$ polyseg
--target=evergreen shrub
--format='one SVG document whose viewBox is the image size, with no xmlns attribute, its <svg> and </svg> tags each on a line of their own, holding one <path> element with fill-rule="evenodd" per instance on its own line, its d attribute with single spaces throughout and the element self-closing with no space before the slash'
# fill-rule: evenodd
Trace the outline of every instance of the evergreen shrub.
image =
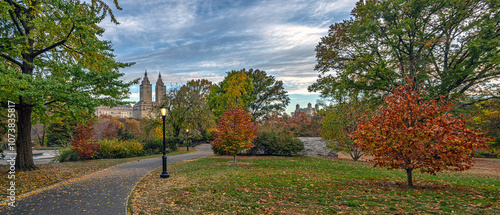
<svg viewBox="0 0 500 215">
<path fill-rule="evenodd" d="M 290 132 L 279 126 L 264 125 L 259 128 L 259 135 L 254 141 L 255 146 L 246 153 L 252 154 L 277 155 L 294 155 L 304 149 L 304 145 L 298 138 L 293 136 Z"/>
</svg>

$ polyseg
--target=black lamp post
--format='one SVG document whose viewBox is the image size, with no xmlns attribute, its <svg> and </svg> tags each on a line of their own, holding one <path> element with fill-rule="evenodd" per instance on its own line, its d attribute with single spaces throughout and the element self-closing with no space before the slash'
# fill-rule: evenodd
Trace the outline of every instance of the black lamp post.
<svg viewBox="0 0 500 215">
<path fill-rule="evenodd" d="M 163 170 L 160 176 L 160 178 L 169 178 L 169 175 L 167 171 L 167 160 L 166 151 L 165 132 L 165 122 L 167 110 L 167 107 L 164 105 L 163 104 L 160 108 L 161 113 L 163 122 L 163 149 L 162 164 Z"/>
<path fill-rule="evenodd" d="M 186 129 L 186 143 L 187 151 L 189 151 L 189 129 Z"/>
</svg>

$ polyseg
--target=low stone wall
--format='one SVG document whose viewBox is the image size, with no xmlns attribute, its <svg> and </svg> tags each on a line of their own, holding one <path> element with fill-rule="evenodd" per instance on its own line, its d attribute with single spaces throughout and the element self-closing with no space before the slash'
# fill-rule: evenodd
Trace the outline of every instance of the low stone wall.
<svg viewBox="0 0 500 215">
<path fill-rule="evenodd" d="M 304 144 L 304 150 L 303 150 L 298 153 L 299 155 L 312 156 L 321 156 L 334 157 L 338 157 L 338 154 L 331 149 L 330 150 L 327 146 L 326 148 L 326 141 L 322 139 L 324 138 L 318 137 L 299 137 L 299 138 Z"/>
</svg>

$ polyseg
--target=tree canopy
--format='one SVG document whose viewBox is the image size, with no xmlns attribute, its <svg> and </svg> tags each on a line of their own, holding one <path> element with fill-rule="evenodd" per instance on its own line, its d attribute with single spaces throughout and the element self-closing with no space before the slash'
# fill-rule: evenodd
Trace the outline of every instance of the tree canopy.
<svg viewBox="0 0 500 215">
<path fill-rule="evenodd" d="M 256 120 L 268 114 L 273 113 L 277 113 L 279 114 L 285 111 L 287 106 L 290 102 L 290 98 L 288 97 L 287 93 L 284 89 L 282 81 L 278 81 L 274 76 L 268 75 L 265 71 L 257 69 L 256 70 L 250 69 L 247 72 L 244 68 L 242 71 L 246 73 L 248 77 L 252 80 L 253 87 L 254 87 L 250 95 L 254 100 L 250 104 L 248 108 L 250 113 Z"/>
<path fill-rule="evenodd" d="M 32 122 L 45 121 L 54 116 L 70 116 L 81 122 L 85 122 L 87 117 L 81 117 L 100 105 L 112 106 L 121 103 L 122 99 L 127 98 L 129 91 L 128 87 L 137 82 L 125 83 L 117 79 L 122 76 L 118 69 L 130 66 L 132 63 L 122 63 L 115 60 L 111 43 L 100 39 L 104 31 L 98 24 L 104 20 L 108 13 L 111 17 L 111 21 L 118 24 L 109 6 L 100 0 L 85 1 L 41 0 L 29 0 L 23 1 L 5 0 L 0 2 L 0 73 L 0 102 L 3 107 L 7 107 L 8 100 L 13 102 L 18 115 L 16 148 L 18 155 L 16 161 L 16 169 L 21 171 L 35 169 L 30 148 L 31 141 L 30 132 Z M 119 9 L 117 1 L 113 1 L 118 10 Z"/>
<path fill-rule="evenodd" d="M 354 98 L 347 102 L 338 104 L 326 110 L 326 115 L 322 122 L 321 137 L 328 141 L 326 145 L 336 150 L 341 150 L 347 152 L 355 162 L 356 161 L 363 156 L 363 152 L 353 145 L 353 139 L 351 136 L 352 132 L 356 129 L 360 121 L 360 117 L 368 111 L 369 109 L 368 105 L 363 101 Z"/>
<path fill-rule="evenodd" d="M 192 127 L 197 129 L 201 135 L 205 135 L 207 129 L 214 127 L 215 123 L 215 118 L 208 104 L 208 95 L 209 97 L 211 87 L 213 86 L 211 82 L 205 79 L 199 79 L 197 80 L 192 80 L 186 83 L 180 91 L 186 91 L 191 98 L 193 107 L 189 114 L 188 118 L 188 122 Z"/>
<path fill-rule="evenodd" d="M 319 73 L 319 80 L 309 87 L 310 91 L 321 92 L 323 97 L 338 99 L 345 99 L 354 94 L 361 93 L 365 96 L 380 101 L 383 96 L 389 93 L 395 88 L 404 84 L 406 77 L 414 77 L 418 87 L 425 86 L 428 98 L 443 97 L 453 99 L 472 94 L 464 104 L 472 103 L 482 100 L 500 97 L 498 78 L 500 77 L 499 65 L 500 59 L 500 9 L 498 1 L 484 0 L 474 0 L 468 1 L 452 0 L 364 0 L 358 2 L 353 10 L 351 18 L 330 26 L 328 36 L 323 37 L 316 48 L 317 64 L 315 68 Z"/>
<path fill-rule="evenodd" d="M 181 133 L 182 129 L 188 127 L 189 123 L 194 127 L 202 129 L 202 130 L 212 126 L 214 123 L 213 115 L 209 108 L 207 100 L 212 84 L 211 82 L 205 79 L 199 80 L 192 80 L 181 86 L 171 88 L 169 93 L 166 95 L 164 104 L 166 105 L 168 110 L 167 121 L 172 127 L 173 136 L 178 137 Z"/>
<path fill-rule="evenodd" d="M 283 113 L 290 101 L 286 91 L 284 89 L 282 81 L 278 81 L 274 76 L 268 75 L 265 71 L 257 69 L 248 69 L 250 70 L 242 69 L 243 70 L 229 72 L 223 81 L 212 88 L 209 98 L 210 107 L 213 109 L 216 116 L 220 116 L 229 106 L 243 106 L 256 119 L 261 118 L 270 113 Z"/>
<path fill-rule="evenodd" d="M 235 107 L 240 106 L 247 110 L 251 103 L 255 99 L 255 95 L 252 94 L 254 87 L 251 80 L 244 71 L 236 71 L 232 70 L 234 71 L 229 72 L 222 82 L 214 85 L 211 89 L 208 99 L 209 105 L 213 112 L 216 117 L 221 116 L 229 107 L 233 106 Z"/>
</svg>

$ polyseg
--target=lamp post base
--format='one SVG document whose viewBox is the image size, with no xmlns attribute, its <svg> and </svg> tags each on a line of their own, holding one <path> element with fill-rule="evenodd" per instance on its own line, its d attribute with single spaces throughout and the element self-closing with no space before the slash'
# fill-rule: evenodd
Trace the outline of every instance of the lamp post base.
<svg viewBox="0 0 500 215">
<path fill-rule="evenodd" d="M 160 176 L 160 178 L 169 178 L 169 174 L 166 172 L 162 172 Z"/>
<path fill-rule="evenodd" d="M 167 155 L 166 157 L 165 152 L 164 150 L 164 155 L 162 157 L 162 164 L 163 170 L 160 176 L 160 178 L 169 178 L 169 175 L 167 171 Z"/>
</svg>

